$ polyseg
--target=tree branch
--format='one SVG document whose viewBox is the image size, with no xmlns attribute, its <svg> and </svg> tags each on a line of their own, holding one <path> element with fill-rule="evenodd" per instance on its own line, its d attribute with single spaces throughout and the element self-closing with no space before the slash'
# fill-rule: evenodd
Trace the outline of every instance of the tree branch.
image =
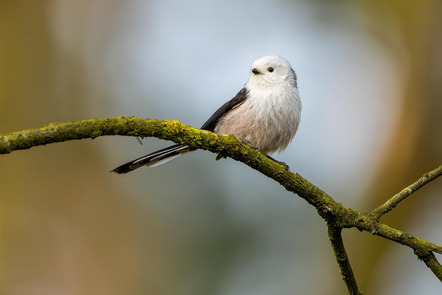
<svg viewBox="0 0 442 295">
<path fill-rule="evenodd" d="M 442 254 L 442 246 L 431 243 L 425 240 L 419 238 L 412 235 L 378 222 L 377 220 L 364 214 L 362 214 L 358 220 L 354 220 L 353 222 L 345 227 L 349 228 L 354 227 L 362 231 L 366 231 L 374 235 L 380 236 L 390 240 L 409 247 L 414 250 L 420 252 L 418 253 L 434 252 Z"/>
<path fill-rule="evenodd" d="M 286 171 L 285 167 L 271 160 L 256 150 L 244 144 L 233 136 L 221 135 L 187 126 L 177 121 L 169 121 L 149 119 L 141 119 L 133 117 L 119 117 L 117 118 L 95 119 L 66 123 L 53 123 L 39 128 L 10 133 L 0 136 L 0 155 L 41 145 L 72 140 L 93 139 L 101 136 L 112 135 L 148 137 L 155 137 L 224 155 L 243 163 L 280 183 L 287 190 L 297 194 L 315 208 L 320 216 L 327 222 L 331 242 L 341 269 L 342 276 L 351 294 L 360 294 L 358 289 L 343 245 L 341 234 L 342 228 L 350 228 L 354 227 L 362 231 L 366 231 L 410 247 L 417 253 L 425 253 L 418 255 L 439 278 L 440 272 L 440 267 L 432 252 L 442 253 L 442 246 L 436 245 L 380 223 L 377 216 L 381 216 L 394 208 L 406 196 L 394 197 L 390 201 L 371 212 L 365 213 L 348 208 L 337 202 L 322 190 L 296 173 Z M 433 171 L 414 187 L 414 191 L 426 183 L 440 175 L 440 166 L 436 172 Z"/>
<path fill-rule="evenodd" d="M 28 149 L 32 147 L 71 140 L 92 139 L 102 136 L 109 135 L 152 137 L 168 140 L 217 153 L 221 153 L 231 158 L 244 163 L 252 168 L 277 181 L 288 190 L 298 194 L 317 209 L 319 215 L 326 219 L 334 215 L 333 212 L 345 212 L 345 208 L 320 189 L 299 175 L 285 170 L 283 166 L 271 160 L 256 150 L 244 144 L 233 136 L 221 135 L 187 126 L 177 121 L 169 121 L 150 119 L 141 119 L 133 117 L 117 117 L 119 118 L 96 119 L 65 123 L 51 123 L 40 128 L 20 131 L 0 136 L 0 154 L 6 154 L 18 150 Z"/>
<path fill-rule="evenodd" d="M 418 257 L 420 259 L 424 262 L 427 266 L 436 276 L 442 283 L 442 267 L 440 263 L 438 261 L 435 256 L 432 252 L 428 252 L 423 254 L 415 253 Z"/>
<path fill-rule="evenodd" d="M 442 175 L 442 164 L 439 167 L 425 174 L 419 179 L 417 181 L 410 185 L 394 196 L 382 205 L 372 211 L 373 214 L 376 219 L 380 219 L 383 215 L 387 213 L 397 206 L 400 202 L 404 200 L 413 193 L 426 184 L 434 180 Z"/>
<path fill-rule="evenodd" d="M 340 269 L 341 277 L 345 283 L 347 287 L 349 294 L 354 295 L 362 295 L 362 293 L 359 289 L 349 261 L 348 256 L 346 252 L 342 238 L 342 228 L 338 228 L 333 226 L 328 226 L 328 231 L 329 239 L 333 248 L 336 259 Z"/>
</svg>

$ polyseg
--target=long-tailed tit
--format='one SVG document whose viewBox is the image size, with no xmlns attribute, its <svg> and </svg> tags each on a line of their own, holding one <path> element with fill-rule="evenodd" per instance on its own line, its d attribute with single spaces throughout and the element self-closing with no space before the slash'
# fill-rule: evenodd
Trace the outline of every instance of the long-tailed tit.
<svg viewBox="0 0 442 295">
<path fill-rule="evenodd" d="M 288 62 L 280 56 L 265 56 L 254 61 L 251 68 L 250 78 L 237 95 L 218 109 L 204 124 L 201 129 L 223 134 L 230 134 L 264 154 L 270 154 L 276 151 L 283 151 L 293 139 L 299 125 L 301 112 L 301 103 L 298 92 L 296 75 Z M 144 166 L 156 166 L 196 149 L 180 144 L 176 144 L 131 161 L 116 168 L 112 171 L 120 174 L 129 172 Z"/>
</svg>

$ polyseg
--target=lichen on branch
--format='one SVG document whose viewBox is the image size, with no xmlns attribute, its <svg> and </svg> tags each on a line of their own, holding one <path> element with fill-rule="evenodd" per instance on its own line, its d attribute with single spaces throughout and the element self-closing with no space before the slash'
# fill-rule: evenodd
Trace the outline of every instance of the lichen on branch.
<svg viewBox="0 0 442 295">
<path fill-rule="evenodd" d="M 319 188 L 298 174 L 288 171 L 282 166 L 261 153 L 238 140 L 233 136 L 216 134 L 211 132 L 190 127 L 177 121 L 146 119 L 142 119 L 134 117 L 117 117 L 115 118 L 94 119 L 64 123 L 52 123 L 39 128 L 26 130 L 0 135 L 0 154 L 6 154 L 16 151 L 53 143 L 84 139 L 94 139 L 101 136 L 113 135 L 143 137 L 156 137 L 223 155 L 244 163 L 281 184 L 285 189 L 298 195 L 314 207 L 319 215 L 326 221 L 335 255 L 350 293 L 360 294 L 346 254 L 341 236 L 341 230 L 345 228 L 354 228 L 371 233 L 401 244 L 410 247 L 418 257 L 422 259 L 438 278 L 442 278 L 442 268 L 432 252 L 442 254 L 442 247 L 388 226 L 379 222 L 379 218 L 391 210 L 399 203 L 420 187 L 439 177 L 442 173 L 442 165 L 410 186 L 413 190 L 407 189 L 400 193 L 375 210 L 367 212 L 362 212 L 345 207 Z"/>
</svg>

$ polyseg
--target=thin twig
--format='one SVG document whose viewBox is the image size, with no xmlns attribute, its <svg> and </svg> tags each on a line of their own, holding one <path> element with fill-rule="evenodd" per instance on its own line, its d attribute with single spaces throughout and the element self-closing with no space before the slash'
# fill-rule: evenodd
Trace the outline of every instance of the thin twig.
<svg viewBox="0 0 442 295">
<path fill-rule="evenodd" d="M 382 216 L 390 211 L 397 206 L 400 202 L 404 200 L 413 193 L 426 184 L 434 180 L 442 175 L 442 164 L 439 167 L 425 174 L 419 179 L 415 182 L 407 187 L 380 206 L 372 211 L 372 213 L 378 220 Z"/>
<path fill-rule="evenodd" d="M 409 247 L 415 251 L 421 253 L 434 252 L 442 254 L 442 246 L 429 242 L 425 240 L 391 227 L 385 224 L 380 223 L 375 219 L 364 214 L 360 214 L 357 219 L 353 220 L 353 223 L 346 225 L 345 228 L 350 228 L 355 227 L 360 230 L 365 231 L 377 236 L 383 237 L 390 240 Z"/>
<path fill-rule="evenodd" d="M 353 271 L 346 252 L 342 238 L 342 228 L 339 228 L 332 225 L 328 225 L 328 231 L 329 239 L 333 248 L 336 260 L 340 269 L 341 277 L 345 283 L 349 294 L 354 295 L 363 295 L 359 288 L 356 281 Z"/>
</svg>

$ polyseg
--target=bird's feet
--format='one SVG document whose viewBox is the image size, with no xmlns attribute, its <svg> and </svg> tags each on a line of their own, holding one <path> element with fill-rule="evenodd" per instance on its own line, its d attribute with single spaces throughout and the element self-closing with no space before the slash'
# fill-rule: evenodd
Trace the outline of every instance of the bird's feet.
<svg viewBox="0 0 442 295">
<path fill-rule="evenodd" d="M 290 167 L 285 162 L 279 161 L 275 159 L 268 155 L 265 156 L 269 158 L 269 159 L 283 166 L 286 171 L 290 171 Z M 227 153 L 225 151 L 221 151 L 216 157 L 216 159 L 217 161 L 224 158 L 227 158 Z M 258 149 L 252 146 L 251 146 L 252 148 L 257 150 L 259 151 Z"/>
<path fill-rule="evenodd" d="M 289 164 L 288 166 L 285 162 L 279 161 L 275 159 L 268 155 L 266 155 L 268 158 L 277 163 L 281 165 L 285 168 L 286 171 L 290 171 L 290 169 Z"/>
<path fill-rule="evenodd" d="M 218 161 L 218 160 L 227 158 L 227 153 L 222 151 L 222 152 L 219 153 L 216 157 L 216 161 Z"/>
</svg>

